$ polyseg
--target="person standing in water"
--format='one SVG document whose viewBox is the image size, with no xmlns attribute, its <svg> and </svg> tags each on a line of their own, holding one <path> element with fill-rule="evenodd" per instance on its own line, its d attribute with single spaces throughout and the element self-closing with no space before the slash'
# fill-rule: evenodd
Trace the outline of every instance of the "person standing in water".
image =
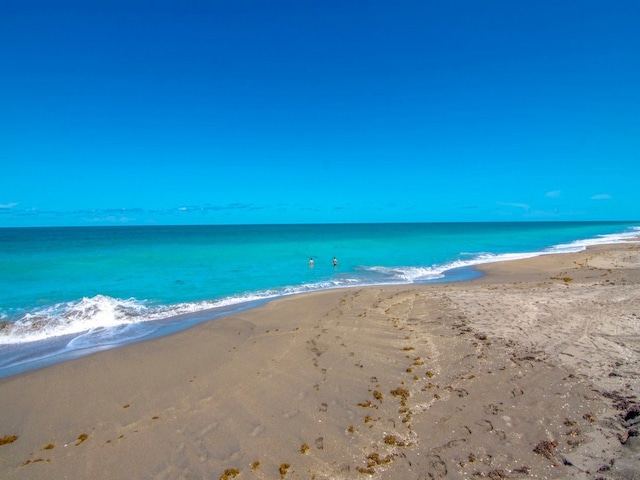
<svg viewBox="0 0 640 480">
<path fill-rule="evenodd" d="M 334 255 L 333 260 L 333 267 L 336 268 L 338 264 L 338 261 L 336 257 Z"/>
<path fill-rule="evenodd" d="M 309 260 L 308 265 L 309 263 L 309 268 L 313 268 L 314 265 L 314 261 L 312 257 Z"/>
</svg>

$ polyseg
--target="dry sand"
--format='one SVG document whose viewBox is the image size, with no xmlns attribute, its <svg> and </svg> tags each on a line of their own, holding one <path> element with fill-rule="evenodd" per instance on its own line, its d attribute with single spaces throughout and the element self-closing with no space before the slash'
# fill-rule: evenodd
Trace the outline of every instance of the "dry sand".
<svg viewBox="0 0 640 480">
<path fill-rule="evenodd" d="M 419 480 L 437 478 L 640 478 L 639 396 L 640 322 L 640 244 L 630 243 L 598 247 L 581 252 L 483 266 L 488 275 L 471 283 L 359 288 L 320 292 L 281 299 L 251 311 L 207 323 L 182 333 L 89 356 L 0 381 L 0 477 L 4 479 L 336 479 L 366 478 Z"/>
</svg>

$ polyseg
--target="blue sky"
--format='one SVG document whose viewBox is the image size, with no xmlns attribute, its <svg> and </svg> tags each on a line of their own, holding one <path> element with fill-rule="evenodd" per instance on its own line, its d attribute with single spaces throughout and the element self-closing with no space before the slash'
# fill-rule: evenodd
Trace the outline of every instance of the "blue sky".
<svg viewBox="0 0 640 480">
<path fill-rule="evenodd" d="M 580 1 L 303 1 L 40 1 L 2 0 L 0 10 L 0 226 L 65 225 L 584 220 L 640 220 L 640 87 L 640 3 L 634 0 Z"/>
</svg>

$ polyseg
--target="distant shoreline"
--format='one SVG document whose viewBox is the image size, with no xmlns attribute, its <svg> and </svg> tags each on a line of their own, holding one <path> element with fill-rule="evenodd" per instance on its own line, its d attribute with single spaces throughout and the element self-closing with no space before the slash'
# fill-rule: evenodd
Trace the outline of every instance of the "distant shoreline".
<svg viewBox="0 0 640 480">
<path fill-rule="evenodd" d="M 280 298 L 328 290 L 347 288 L 362 288 L 362 285 L 348 286 L 328 287 L 309 292 L 299 292 L 249 300 L 233 304 L 168 317 L 153 321 L 154 328 L 150 332 L 139 337 L 103 344 L 92 345 L 76 350 L 70 350 L 64 347 L 69 341 L 73 340 L 76 334 L 62 336 L 35 342 L 34 345 L 46 344 L 47 348 L 42 352 L 28 353 L 22 353 L 25 344 L 5 345 L 5 357 L 9 349 L 15 351 L 20 360 L 0 366 L 0 379 L 47 367 L 102 351 L 121 348 L 126 345 L 135 344 L 174 334 L 194 327 L 202 323 L 216 320 L 220 318 L 256 308 Z M 413 286 L 476 281 L 487 275 L 487 270 L 491 269 L 490 264 L 518 261 L 523 259 L 516 255 L 516 259 L 498 259 L 456 267 L 443 271 L 441 278 L 405 283 L 376 284 L 371 286 Z M 557 255 L 573 252 L 539 252 L 529 254 L 523 258 L 536 258 L 540 256 Z M 583 248 L 587 249 L 596 247 L 592 245 Z"/>
<path fill-rule="evenodd" d="M 461 478 L 500 471 L 514 478 L 577 478 L 606 467 L 610 474 L 630 478 L 638 473 L 636 439 L 631 418 L 640 393 L 636 378 L 640 333 L 638 287 L 640 283 L 640 243 L 630 242 L 598 246 L 579 252 L 482 265 L 486 275 L 468 282 L 362 287 L 321 291 L 286 297 L 168 336 L 103 352 L 0 380 L 0 435 L 17 437 L 12 443 L 0 446 L 0 471 L 6 480 L 87 476 L 105 478 L 184 475 L 217 477 L 236 469 L 245 478 L 277 478 L 284 467 L 287 476 L 356 477 L 369 472 L 384 480 L 448 473 Z"/>
</svg>

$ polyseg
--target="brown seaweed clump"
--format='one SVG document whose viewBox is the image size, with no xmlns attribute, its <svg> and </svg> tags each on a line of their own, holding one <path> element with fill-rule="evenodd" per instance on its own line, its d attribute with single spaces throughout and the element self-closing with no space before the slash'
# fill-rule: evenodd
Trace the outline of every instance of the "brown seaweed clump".
<svg viewBox="0 0 640 480">
<path fill-rule="evenodd" d="M 222 475 L 221 474 L 220 480 L 228 480 L 237 477 L 240 473 L 238 469 L 233 468 L 230 468 L 226 469 Z"/>
<path fill-rule="evenodd" d="M 407 400 L 410 395 L 410 393 L 407 389 L 400 387 L 399 387 L 390 392 L 392 396 L 400 398 L 400 402 L 402 406 L 406 406 Z"/>
<path fill-rule="evenodd" d="M 536 453 L 542 455 L 548 459 L 550 459 L 553 457 L 555 448 L 558 446 L 558 443 L 555 441 L 542 440 L 544 441 L 539 442 L 533 450 Z"/>
<path fill-rule="evenodd" d="M 14 435 L 4 435 L 6 436 L 0 438 L 0 446 L 3 445 L 10 444 L 14 442 L 18 439 L 18 436 Z"/>
<path fill-rule="evenodd" d="M 372 453 L 367 456 L 366 460 L 367 464 L 366 467 L 360 466 L 355 469 L 362 474 L 375 475 L 376 472 L 375 469 L 376 466 L 382 465 L 390 463 L 393 459 L 393 455 L 389 455 L 382 457 L 377 453 Z"/>
<path fill-rule="evenodd" d="M 384 439 L 385 444 L 390 445 L 397 445 L 398 443 L 397 437 L 394 435 L 387 435 Z"/>
<path fill-rule="evenodd" d="M 359 466 L 355 469 L 359 472 L 366 475 L 375 475 L 376 472 L 374 468 L 372 467 L 365 467 Z"/>
<path fill-rule="evenodd" d="M 284 478 L 287 474 L 290 467 L 290 464 L 286 463 L 282 463 L 279 468 L 280 478 Z"/>
</svg>

